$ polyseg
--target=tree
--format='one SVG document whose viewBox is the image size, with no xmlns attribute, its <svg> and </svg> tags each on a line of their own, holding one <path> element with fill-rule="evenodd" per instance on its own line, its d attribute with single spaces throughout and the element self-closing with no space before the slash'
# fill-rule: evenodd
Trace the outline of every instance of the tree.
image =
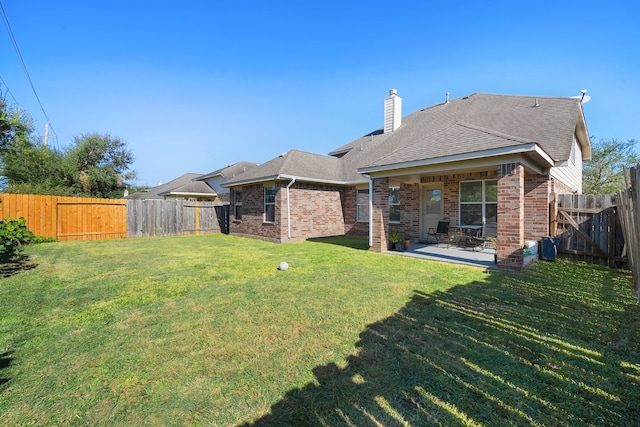
<svg viewBox="0 0 640 427">
<path fill-rule="evenodd" d="M 79 193 L 96 197 L 113 198 L 122 197 L 129 181 L 135 179 L 135 172 L 129 170 L 134 160 L 132 153 L 126 148 L 126 143 L 119 138 L 107 134 L 103 135 L 93 133 L 74 138 L 74 143 L 66 152 L 67 160 L 73 165 L 70 169 L 77 172 L 74 182 L 75 190 Z"/>
<path fill-rule="evenodd" d="M 124 141 L 108 134 L 102 135 L 95 133 L 75 137 L 72 145 L 62 150 L 54 149 L 45 145 L 33 136 L 33 126 L 30 116 L 18 109 L 11 108 L 0 95 L 0 188 L 12 193 L 64 195 L 109 198 L 119 198 L 124 195 L 124 191 L 136 177 L 135 172 L 129 170 L 134 160 L 132 153 L 128 150 Z"/>
<path fill-rule="evenodd" d="M 640 158 L 635 150 L 636 140 L 630 139 L 625 142 L 614 139 L 601 139 L 595 144 L 592 136 L 592 160 L 583 164 L 583 193 L 588 194 L 613 194 L 617 191 L 625 188 L 624 175 L 624 167 L 629 167 L 638 163 Z"/>
<path fill-rule="evenodd" d="M 28 142 L 33 131 L 33 124 L 29 115 L 18 109 L 10 107 L 0 93 L 0 152 L 4 151 L 14 144 L 20 144 Z"/>
</svg>

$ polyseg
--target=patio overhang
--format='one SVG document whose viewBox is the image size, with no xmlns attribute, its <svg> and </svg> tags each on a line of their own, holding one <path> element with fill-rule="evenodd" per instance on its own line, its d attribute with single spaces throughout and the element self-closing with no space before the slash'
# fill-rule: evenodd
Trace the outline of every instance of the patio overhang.
<svg viewBox="0 0 640 427">
<path fill-rule="evenodd" d="M 391 177 L 401 178 L 405 182 L 418 182 L 420 176 L 438 173 L 460 171 L 481 170 L 507 163 L 521 163 L 527 169 L 536 174 L 545 175 L 549 173 L 549 169 L 555 165 L 553 160 L 537 143 L 527 143 L 514 146 L 428 159 L 419 160 L 394 164 L 359 168 L 357 172 L 373 177 Z"/>
</svg>

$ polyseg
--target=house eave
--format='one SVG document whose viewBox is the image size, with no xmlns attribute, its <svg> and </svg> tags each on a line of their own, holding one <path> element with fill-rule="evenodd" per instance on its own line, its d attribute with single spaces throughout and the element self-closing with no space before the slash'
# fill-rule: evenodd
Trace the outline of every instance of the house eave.
<svg viewBox="0 0 640 427">
<path fill-rule="evenodd" d="M 301 176 L 285 175 L 279 175 L 279 178 L 285 180 L 291 180 L 295 179 L 297 181 L 317 183 L 323 184 L 334 185 L 346 185 L 346 181 L 336 180 L 332 180 L 313 178 L 305 177 Z"/>
<path fill-rule="evenodd" d="M 582 161 L 590 161 L 592 158 L 591 142 L 589 136 L 583 110 L 581 104 L 579 111 L 576 129 L 576 138 L 582 149 Z"/>
<path fill-rule="evenodd" d="M 217 193 L 205 193 L 183 192 L 166 192 L 164 193 L 159 193 L 159 196 L 163 196 L 184 197 L 217 197 Z"/>
<path fill-rule="evenodd" d="M 535 163 L 527 161 L 528 167 L 538 173 L 543 173 L 544 170 L 554 166 L 554 161 L 537 143 L 528 143 L 513 146 L 462 154 L 413 161 L 387 165 L 383 165 L 360 168 L 357 171 L 362 174 L 380 174 L 386 172 L 405 170 L 416 170 L 424 168 L 432 169 L 435 168 L 446 170 L 465 168 L 471 163 L 488 166 L 493 165 L 507 161 L 513 158 L 524 160 L 524 156 L 534 157 Z M 460 164 L 460 166 L 455 166 L 455 164 Z"/>
<path fill-rule="evenodd" d="M 223 177 L 224 179 L 224 175 L 220 172 L 216 173 L 212 173 L 199 176 L 193 179 L 193 181 L 202 181 L 213 178 L 218 177 Z"/>
<path fill-rule="evenodd" d="M 346 181 L 332 180 L 299 176 L 284 174 L 276 175 L 241 181 L 234 181 L 236 182 L 222 184 L 223 187 L 227 188 L 269 182 L 277 181 L 281 180 L 285 180 L 289 181 L 294 180 L 301 182 L 316 183 L 320 184 L 337 185 L 346 185 Z"/>
</svg>

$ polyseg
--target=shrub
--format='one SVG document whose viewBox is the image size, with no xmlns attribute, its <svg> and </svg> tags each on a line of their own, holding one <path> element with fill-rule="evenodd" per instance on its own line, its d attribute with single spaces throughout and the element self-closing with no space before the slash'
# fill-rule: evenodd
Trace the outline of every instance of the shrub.
<svg viewBox="0 0 640 427">
<path fill-rule="evenodd" d="M 24 245 L 31 243 L 35 241 L 35 237 L 33 233 L 26 228 L 26 219 L 22 217 L 18 219 L 14 219 L 8 218 L 4 220 L 0 221 L 0 262 L 6 262 L 12 259 L 20 252 L 24 249 Z"/>
</svg>

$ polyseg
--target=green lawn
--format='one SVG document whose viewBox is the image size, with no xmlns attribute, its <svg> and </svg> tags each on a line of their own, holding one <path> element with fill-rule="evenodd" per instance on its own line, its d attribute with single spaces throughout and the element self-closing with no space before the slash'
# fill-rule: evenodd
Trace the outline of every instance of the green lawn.
<svg viewBox="0 0 640 427">
<path fill-rule="evenodd" d="M 628 272 L 563 261 L 536 263 L 524 273 L 495 272 L 367 251 L 365 240 L 340 238 L 281 245 L 223 235 L 39 244 L 28 248 L 22 264 L 0 268 L 0 421 L 4 425 L 244 425 L 248 426 L 299 425 L 355 426 L 370 425 L 516 426 L 638 425 L 640 417 L 640 315 Z M 287 271 L 277 270 L 280 260 L 290 263 Z"/>
</svg>

